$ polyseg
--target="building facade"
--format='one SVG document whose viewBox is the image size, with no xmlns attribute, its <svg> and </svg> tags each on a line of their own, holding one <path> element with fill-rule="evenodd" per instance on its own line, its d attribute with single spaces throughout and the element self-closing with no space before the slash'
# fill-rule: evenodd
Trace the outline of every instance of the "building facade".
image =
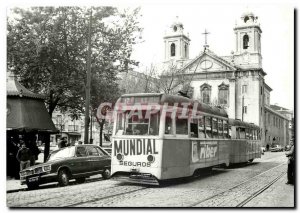
<svg viewBox="0 0 300 213">
<path fill-rule="evenodd" d="M 84 132 L 85 128 L 84 123 L 84 115 L 80 115 L 78 119 L 72 119 L 71 115 L 68 113 L 62 113 L 57 111 L 55 112 L 54 112 L 52 116 L 52 120 L 55 125 L 55 127 L 60 131 L 55 135 L 51 135 L 50 141 L 52 146 L 56 146 L 59 140 L 63 137 L 67 138 L 68 143 L 73 144 L 74 144 L 79 141 L 84 142 Z M 100 128 L 98 122 L 97 122 L 95 117 L 93 115 L 93 119 L 90 124 L 89 131 L 89 138 L 92 139 L 92 143 L 96 145 L 100 145 Z M 109 143 L 110 131 L 110 126 L 109 128 L 106 124 L 104 127 L 102 138 L 103 145 L 107 145 Z M 92 132 L 91 130 L 92 127 Z"/>
<path fill-rule="evenodd" d="M 266 74 L 262 67 L 261 42 L 261 36 L 262 32 L 258 18 L 252 12 L 247 12 L 242 15 L 233 30 L 235 38 L 235 50 L 228 56 L 219 56 L 209 49 L 209 45 L 205 44 L 202 52 L 194 59 L 189 59 L 189 51 L 190 39 L 184 32 L 182 23 L 177 20 L 172 24 L 164 37 L 164 43 L 165 59 L 163 64 L 175 63 L 185 76 L 189 76 L 190 81 L 191 97 L 208 104 L 220 106 L 226 110 L 230 118 L 239 119 L 246 122 L 253 123 L 261 127 L 261 133 L 263 146 L 274 143 L 285 145 L 289 143 L 288 128 L 288 119 L 283 115 L 277 112 L 270 107 L 270 94 L 272 90 L 265 82 L 264 78 Z M 275 119 L 275 123 L 269 121 L 268 116 Z"/>
</svg>

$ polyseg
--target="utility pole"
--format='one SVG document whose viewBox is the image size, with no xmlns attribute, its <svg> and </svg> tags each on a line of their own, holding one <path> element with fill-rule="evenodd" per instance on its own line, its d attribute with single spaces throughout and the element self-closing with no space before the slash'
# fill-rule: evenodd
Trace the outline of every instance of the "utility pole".
<svg viewBox="0 0 300 213">
<path fill-rule="evenodd" d="M 84 140 L 84 144 L 89 144 L 89 135 L 88 131 L 90 118 L 89 112 L 90 104 L 90 94 L 91 76 L 91 38 L 92 12 L 92 8 L 90 8 L 89 29 L 88 38 L 88 46 L 87 65 L 87 74 L 86 91 L 85 110 L 85 125 Z"/>
<path fill-rule="evenodd" d="M 244 95 L 242 98 L 242 121 L 244 121 Z"/>
<path fill-rule="evenodd" d="M 90 144 L 94 143 L 93 142 L 93 109 L 91 109 L 90 122 Z"/>
</svg>

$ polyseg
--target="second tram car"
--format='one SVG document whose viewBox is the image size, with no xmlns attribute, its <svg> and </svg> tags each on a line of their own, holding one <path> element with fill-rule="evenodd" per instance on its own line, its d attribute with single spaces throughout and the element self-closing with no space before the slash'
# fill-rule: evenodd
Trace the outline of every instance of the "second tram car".
<svg viewBox="0 0 300 213">
<path fill-rule="evenodd" d="M 124 181 L 158 185 L 160 180 L 170 179 L 191 176 L 199 169 L 204 168 L 211 168 L 217 165 L 251 161 L 255 158 L 259 158 L 261 153 L 260 148 L 260 138 L 259 127 L 236 120 L 231 120 L 223 109 L 215 107 L 211 107 L 207 105 L 184 97 L 164 94 L 129 94 L 121 96 L 115 105 L 114 114 L 114 126 L 112 140 L 112 154 L 111 169 L 112 177 Z"/>
</svg>

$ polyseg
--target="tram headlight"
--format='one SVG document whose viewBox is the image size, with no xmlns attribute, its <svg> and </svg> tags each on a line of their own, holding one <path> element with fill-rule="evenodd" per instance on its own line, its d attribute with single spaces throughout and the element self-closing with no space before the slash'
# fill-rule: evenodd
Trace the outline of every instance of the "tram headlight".
<svg viewBox="0 0 300 213">
<path fill-rule="evenodd" d="M 149 155 L 148 154 L 147 159 L 150 163 L 153 163 L 155 161 L 155 157 L 153 155 Z"/>
<path fill-rule="evenodd" d="M 122 161 L 124 158 L 124 156 L 120 153 L 119 152 L 116 156 L 117 160 Z"/>
</svg>

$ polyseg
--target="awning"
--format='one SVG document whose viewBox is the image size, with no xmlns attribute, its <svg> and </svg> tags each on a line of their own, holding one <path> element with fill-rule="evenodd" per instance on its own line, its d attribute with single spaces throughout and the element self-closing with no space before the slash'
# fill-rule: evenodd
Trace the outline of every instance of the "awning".
<svg viewBox="0 0 300 213">
<path fill-rule="evenodd" d="M 77 132 L 62 132 L 71 136 L 81 136 L 81 134 Z"/>
<path fill-rule="evenodd" d="M 7 130 L 12 130 L 39 131 L 58 132 L 51 119 L 49 115 L 42 99 L 23 98 L 16 96 L 7 96 L 7 122 L 6 126 Z"/>
</svg>

